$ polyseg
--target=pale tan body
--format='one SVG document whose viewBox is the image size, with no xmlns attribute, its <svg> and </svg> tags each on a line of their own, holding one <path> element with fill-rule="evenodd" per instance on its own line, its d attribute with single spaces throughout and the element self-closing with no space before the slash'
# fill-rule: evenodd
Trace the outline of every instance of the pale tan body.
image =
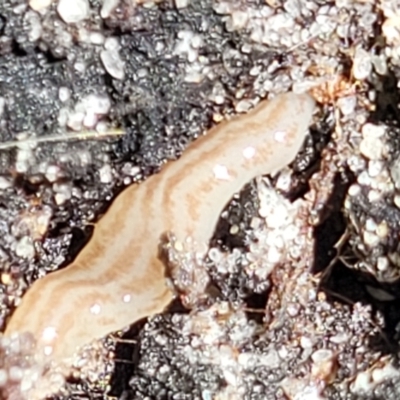
<svg viewBox="0 0 400 400">
<path fill-rule="evenodd" d="M 277 171 L 292 161 L 301 147 L 314 110 L 314 101 L 307 95 L 288 93 L 280 96 L 269 102 L 264 101 L 247 114 L 222 123 L 191 144 L 179 160 L 166 165 L 159 174 L 154 175 L 141 184 L 128 187 L 114 201 L 107 212 L 96 225 L 93 236 L 72 264 L 35 282 L 25 295 L 22 302 L 9 321 L 5 334 L 10 335 L 16 332 L 30 331 L 38 342 L 38 353 L 48 353 L 50 358 L 58 362 L 64 361 L 74 354 L 77 349 L 95 339 L 122 328 L 144 317 L 161 312 L 170 302 L 173 296 L 166 283 L 164 265 L 158 258 L 158 248 L 161 236 L 171 230 L 180 241 L 190 236 L 200 244 L 208 243 L 221 212 L 234 193 L 256 176 Z M 44 338 L 42 333 L 54 328 L 55 336 Z"/>
</svg>

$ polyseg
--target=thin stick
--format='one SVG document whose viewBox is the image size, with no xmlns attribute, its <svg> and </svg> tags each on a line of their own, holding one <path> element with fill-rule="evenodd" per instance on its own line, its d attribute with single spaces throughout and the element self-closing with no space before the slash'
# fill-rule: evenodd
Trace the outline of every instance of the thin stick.
<svg viewBox="0 0 400 400">
<path fill-rule="evenodd" d="M 0 143 L 0 150 L 3 150 L 20 146 L 21 145 L 27 145 L 31 144 L 35 145 L 39 143 L 57 142 L 75 140 L 83 140 L 95 138 L 102 138 L 110 136 L 120 136 L 126 133 L 123 129 L 116 129 L 103 132 L 93 131 L 76 132 L 72 132 L 64 134 L 57 134 L 39 137 L 28 138 L 21 140 L 11 141 Z"/>
</svg>

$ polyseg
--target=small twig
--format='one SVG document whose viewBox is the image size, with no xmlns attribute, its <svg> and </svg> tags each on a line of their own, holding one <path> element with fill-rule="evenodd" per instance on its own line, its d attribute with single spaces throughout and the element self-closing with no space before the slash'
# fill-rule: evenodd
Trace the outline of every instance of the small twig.
<svg viewBox="0 0 400 400">
<path fill-rule="evenodd" d="M 260 309 L 245 307 L 242 309 L 246 312 L 256 313 L 265 314 L 265 309 Z"/>
<path fill-rule="evenodd" d="M 25 139 L 19 140 L 11 141 L 0 143 L 0 150 L 10 149 L 22 145 L 28 145 L 30 144 L 35 145 L 39 143 L 57 142 L 75 140 L 83 140 L 95 138 L 102 138 L 110 136 L 120 136 L 126 133 L 123 129 L 117 129 L 101 132 L 95 131 L 69 132 L 65 134 L 56 134 L 38 137 L 33 137 Z"/>
<path fill-rule="evenodd" d="M 115 342 L 120 343 L 125 343 L 134 344 L 134 345 L 138 343 L 138 340 L 134 339 L 130 339 L 119 337 L 115 335 L 111 335 L 112 338 Z"/>
<path fill-rule="evenodd" d="M 117 359 L 112 360 L 116 363 L 123 364 L 133 365 L 138 364 L 133 361 L 129 360 Z"/>
</svg>

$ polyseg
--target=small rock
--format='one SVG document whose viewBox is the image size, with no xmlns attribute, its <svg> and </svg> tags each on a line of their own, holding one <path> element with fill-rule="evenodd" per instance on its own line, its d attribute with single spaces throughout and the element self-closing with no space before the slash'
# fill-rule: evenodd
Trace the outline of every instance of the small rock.
<svg viewBox="0 0 400 400">
<path fill-rule="evenodd" d="M 371 57 L 369 53 L 362 48 L 358 48 L 355 52 L 353 63 L 353 74 L 355 78 L 359 80 L 363 80 L 369 77 L 372 71 L 372 66 Z"/>
<path fill-rule="evenodd" d="M 398 45 L 400 42 L 400 31 L 398 21 L 399 17 L 398 12 L 397 12 L 387 18 L 386 19 L 383 23 L 381 29 L 382 29 L 382 33 L 386 40 L 386 42 L 390 45 Z"/>
<path fill-rule="evenodd" d="M 117 51 L 121 48 L 119 40 L 115 37 L 107 37 L 109 38 L 105 39 L 104 48 L 106 50 L 113 51 Z"/>
<path fill-rule="evenodd" d="M 89 16 L 90 9 L 88 0 L 60 0 L 57 7 L 57 10 L 60 16 L 67 24 L 72 23 L 77 23 L 85 19 Z"/>
<path fill-rule="evenodd" d="M 400 209 L 400 195 L 396 194 L 394 198 L 394 203 L 396 206 L 396 207 Z"/>
<path fill-rule="evenodd" d="M 65 102 L 70 99 L 71 95 L 71 92 L 69 88 L 65 87 L 60 87 L 58 93 L 59 100 L 62 102 Z"/>
<path fill-rule="evenodd" d="M 371 160 L 380 160 L 384 158 L 387 152 L 385 141 L 383 137 L 385 130 L 382 126 L 380 126 L 368 123 L 363 126 L 362 130 L 363 138 L 360 144 L 360 153 L 367 158 Z"/>
<path fill-rule="evenodd" d="M 379 244 L 379 240 L 378 236 L 373 233 L 366 231 L 364 231 L 363 234 L 363 240 L 366 245 L 371 248 L 378 245 Z"/>
<path fill-rule="evenodd" d="M 386 57 L 382 55 L 376 55 L 372 57 L 372 62 L 375 70 L 379 75 L 383 76 L 387 75 L 388 69 Z"/>
<path fill-rule="evenodd" d="M 384 168 L 384 164 L 382 161 L 372 160 L 368 162 L 368 173 L 370 177 L 376 177 L 380 175 Z"/>
<path fill-rule="evenodd" d="M 100 57 L 105 69 L 110 75 L 116 79 L 122 80 L 124 77 L 124 63 L 119 54 L 118 51 L 110 50 L 104 50 L 100 53 Z"/>
<path fill-rule="evenodd" d="M 243 29 L 246 25 L 248 21 L 248 13 L 244 11 L 238 10 L 236 10 L 232 13 L 231 18 L 231 22 L 233 30 L 238 30 Z"/>
<path fill-rule="evenodd" d="M 35 252 L 33 244 L 31 238 L 27 236 L 25 236 L 19 240 L 16 246 L 15 250 L 18 257 L 21 257 L 27 259 L 32 259 L 34 256 Z"/>
<path fill-rule="evenodd" d="M 28 35 L 29 39 L 30 42 L 34 42 L 40 38 L 42 34 L 42 27 L 39 15 L 36 12 L 32 11 L 28 11 L 25 15 L 25 20 L 28 26 L 30 27 Z"/>
<path fill-rule="evenodd" d="M 379 238 L 384 239 L 388 236 L 389 232 L 389 228 L 386 221 L 382 221 L 377 227 L 376 232 Z"/>
<path fill-rule="evenodd" d="M 354 112 L 357 103 L 357 99 L 356 96 L 349 96 L 347 97 L 343 97 L 338 99 L 337 104 L 341 111 L 343 115 L 352 115 Z"/>
<path fill-rule="evenodd" d="M 54 198 L 57 205 L 59 205 L 63 204 L 71 198 L 72 194 L 71 186 L 68 184 L 60 184 L 54 183 L 53 185 L 53 189 L 55 193 Z"/>
<path fill-rule="evenodd" d="M 0 177 L 0 190 L 3 190 L 8 188 L 12 186 L 12 182 L 11 182 L 7 179 L 4 177 Z"/>
<path fill-rule="evenodd" d="M 103 183 L 110 183 L 112 180 L 112 170 L 110 165 L 106 164 L 100 169 L 99 173 L 100 177 L 100 181 Z"/>
<path fill-rule="evenodd" d="M 394 184 L 395 184 L 396 189 L 400 189 L 400 159 L 396 159 L 393 164 L 390 168 L 390 174 Z"/>
<path fill-rule="evenodd" d="M 108 18 L 116 7 L 118 6 L 119 2 L 119 0 L 104 0 L 103 3 L 100 13 L 101 17 L 104 19 Z"/>
<path fill-rule="evenodd" d="M 246 99 L 245 99 L 238 102 L 235 107 L 235 111 L 238 113 L 244 113 L 249 111 L 253 106 L 252 102 Z"/>
<path fill-rule="evenodd" d="M 82 112 L 74 112 L 70 114 L 69 113 L 68 119 L 67 126 L 73 130 L 78 131 L 80 131 L 82 128 L 83 121 L 85 117 L 85 114 Z"/>
<path fill-rule="evenodd" d="M 102 33 L 98 32 L 91 32 L 89 35 L 90 44 L 91 43 L 97 45 L 103 45 L 105 40 L 104 36 Z"/>
<path fill-rule="evenodd" d="M 388 269 L 389 265 L 389 261 L 386 257 L 380 256 L 382 257 L 378 257 L 376 266 L 379 271 L 386 271 Z"/>
<path fill-rule="evenodd" d="M 385 147 L 383 142 L 377 138 L 366 138 L 368 139 L 363 139 L 361 143 L 360 144 L 360 153 L 370 160 L 378 160 L 382 159 L 384 154 L 385 154 Z"/>
<path fill-rule="evenodd" d="M 0 117 L 1 117 L 4 111 L 5 105 L 5 99 L 4 97 L 0 97 Z"/>
<path fill-rule="evenodd" d="M 50 182 L 54 183 L 58 178 L 60 174 L 60 169 L 58 166 L 54 165 L 49 165 L 46 170 L 45 175 L 46 179 Z"/>
<path fill-rule="evenodd" d="M 53 0 L 30 0 L 29 2 L 29 6 L 35 11 L 40 11 L 51 5 L 52 1 Z"/>
<path fill-rule="evenodd" d="M 189 2 L 189 0 L 175 0 L 175 7 L 178 9 L 184 8 L 188 6 Z"/>
</svg>

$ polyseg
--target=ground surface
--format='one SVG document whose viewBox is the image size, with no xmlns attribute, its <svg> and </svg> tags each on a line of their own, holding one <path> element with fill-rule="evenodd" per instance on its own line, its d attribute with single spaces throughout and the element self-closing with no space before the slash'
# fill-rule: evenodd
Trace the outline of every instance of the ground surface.
<svg viewBox="0 0 400 400">
<path fill-rule="evenodd" d="M 70 0 L 67 7 L 58 2 L 7 0 L 0 4 L 0 140 L 0 324 L 1 328 L 25 291 L 37 279 L 69 263 L 90 237 L 91 227 L 122 188 L 156 173 L 164 162 L 177 158 L 191 141 L 225 117 L 248 111 L 260 98 L 294 89 L 312 89 L 319 102 L 309 137 L 293 165 L 278 176 L 249 183 L 227 207 L 217 227 L 207 260 L 201 265 L 210 278 L 214 292 L 190 311 L 177 299 L 164 314 L 135 325 L 117 342 L 113 336 L 104 340 L 104 355 L 90 371 L 79 370 L 55 399 L 346 399 L 398 399 L 400 392 L 400 370 L 398 366 L 399 277 L 400 189 L 399 137 L 400 5 L 396 1 L 216 0 L 163 1 L 138 5 L 129 0 L 101 1 Z M 24 368 L 3 342 L 0 363 L 0 386 L 11 387 Z M 71 133 L 96 129 L 103 134 L 93 138 L 71 137 Z"/>
</svg>

